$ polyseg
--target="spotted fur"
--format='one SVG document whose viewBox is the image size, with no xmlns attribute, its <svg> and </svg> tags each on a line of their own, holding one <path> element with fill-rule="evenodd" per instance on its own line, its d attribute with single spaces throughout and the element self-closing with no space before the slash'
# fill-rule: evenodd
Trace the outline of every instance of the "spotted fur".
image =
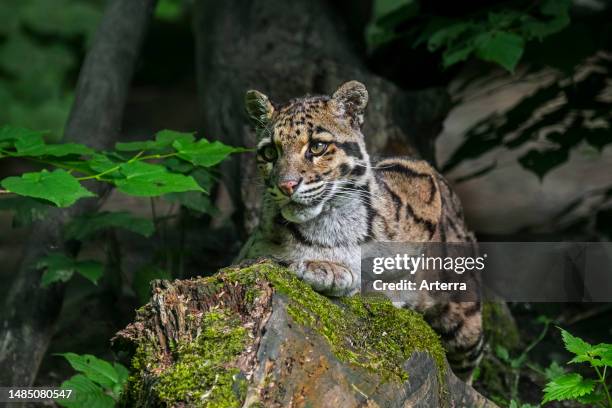
<svg viewBox="0 0 612 408">
<path fill-rule="evenodd" d="M 241 253 L 240 258 L 271 256 L 290 265 L 301 279 L 307 282 L 316 290 L 332 296 L 351 295 L 360 289 L 360 248 L 371 241 L 424 242 L 472 242 L 473 238 L 464 225 L 455 225 L 463 220 L 460 203 L 441 176 L 425 161 L 402 158 L 388 158 L 374 163 L 369 157 L 361 130 L 368 94 L 364 84 L 352 81 L 343 85 L 331 96 L 312 96 L 296 99 L 281 107 L 274 107 L 266 96 L 256 91 L 246 92 L 246 109 L 257 133 L 257 165 L 266 185 L 260 224 Z M 479 360 L 483 346 L 480 303 L 442 301 L 426 294 L 403 305 L 421 311 L 445 343 L 449 361 L 458 375 L 467 379 Z"/>
</svg>

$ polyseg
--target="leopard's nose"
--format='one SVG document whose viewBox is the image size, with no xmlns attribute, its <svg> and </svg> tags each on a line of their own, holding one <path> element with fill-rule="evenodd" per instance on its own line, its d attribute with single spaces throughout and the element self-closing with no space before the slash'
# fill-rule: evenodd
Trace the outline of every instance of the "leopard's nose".
<svg viewBox="0 0 612 408">
<path fill-rule="evenodd" d="M 299 184 L 301 180 L 289 179 L 288 180 L 284 180 L 278 183 L 278 187 L 285 195 L 290 196 L 293 194 L 296 188 Z"/>
</svg>

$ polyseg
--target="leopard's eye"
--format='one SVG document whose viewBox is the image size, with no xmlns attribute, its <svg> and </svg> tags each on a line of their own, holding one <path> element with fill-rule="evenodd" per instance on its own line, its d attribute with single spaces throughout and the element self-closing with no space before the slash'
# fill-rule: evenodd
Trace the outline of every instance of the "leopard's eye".
<svg viewBox="0 0 612 408">
<path fill-rule="evenodd" d="M 271 162 L 275 161 L 278 155 L 276 148 L 272 145 L 267 145 L 262 149 L 260 153 L 261 155 L 266 161 Z"/>
<path fill-rule="evenodd" d="M 321 155 L 322 154 L 327 150 L 328 144 L 323 142 L 312 142 L 309 147 L 309 151 L 312 155 L 317 156 Z"/>
</svg>

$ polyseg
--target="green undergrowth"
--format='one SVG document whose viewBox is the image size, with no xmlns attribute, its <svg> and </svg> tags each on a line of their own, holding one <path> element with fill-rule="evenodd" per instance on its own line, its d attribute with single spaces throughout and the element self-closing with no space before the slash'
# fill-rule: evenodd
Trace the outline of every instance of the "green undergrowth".
<svg viewBox="0 0 612 408">
<path fill-rule="evenodd" d="M 380 298 L 351 297 L 333 301 L 317 293 L 288 270 L 271 263 L 260 263 L 242 269 L 228 268 L 213 277 L 202 278 L 207 286 L 220 290 L 227 284 L 242 284 L 247 288 L 243 302 L 250 305 L 259 295 L 260 283 L 268 282 L 288 300 L 287 312 L 296 323 L 312 329 L 326 339 L 333 353 L 338 359 L 369 371 L 382 377 L 384 381 L 406 381 L 409 377 L 402 365 L 416 351 L 427 352 L 432 356 L 438 368 L 438 381 L 443 392 L 446 366 L 444 352 L 438 337 L 418 313 L 396 308 L 387 300 Z M 201 324 L 201 332 L 195 341 L 171 346 L 173 363 L 161 369 L 156 345 L 140 344 L 134 357 L 125 406 L 135 406 L 134 402 L 143 400 L 145 389 L 153 389 L 154 399 L 167 406 L 174 406 L 182 402 L 189 406 L 214 407 L 231 407 L 240 406 L 248 385 L 233 365 L 250 339 L 237 314 L 220 308 L 205 314 Z M 146 370 L 156 378 L 155 385 L 144 387 L 141 375 Z"/>
</svg>

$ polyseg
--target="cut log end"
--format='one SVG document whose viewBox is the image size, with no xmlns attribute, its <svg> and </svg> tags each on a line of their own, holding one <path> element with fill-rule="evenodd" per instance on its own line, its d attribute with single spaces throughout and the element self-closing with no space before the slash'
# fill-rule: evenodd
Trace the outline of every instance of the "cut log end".
<svg viewBox="0 0 612 408">
<path fill-rule="evenodd" d="M 127 349 L 133 353 L 131 374 L 122 404 L 131 407 L 169 406 L 174 407 L 318 407 L 457 406 L 494 406 L 470 387 L 455 378 L 448 368 L 438 337 L 417 313 L 395 308 L 389 301 L 379 298 L 355 297 L 333 300 L 320 295 L 298 279 L 288 270 L 266 261 L 242 268 L 228 268 L 211 277 L 171 282 L 154 281 L 152 300 L 137 312 L 136 321 L 115 335 L 113 343 L 116 348 Z"/>
</svg>

